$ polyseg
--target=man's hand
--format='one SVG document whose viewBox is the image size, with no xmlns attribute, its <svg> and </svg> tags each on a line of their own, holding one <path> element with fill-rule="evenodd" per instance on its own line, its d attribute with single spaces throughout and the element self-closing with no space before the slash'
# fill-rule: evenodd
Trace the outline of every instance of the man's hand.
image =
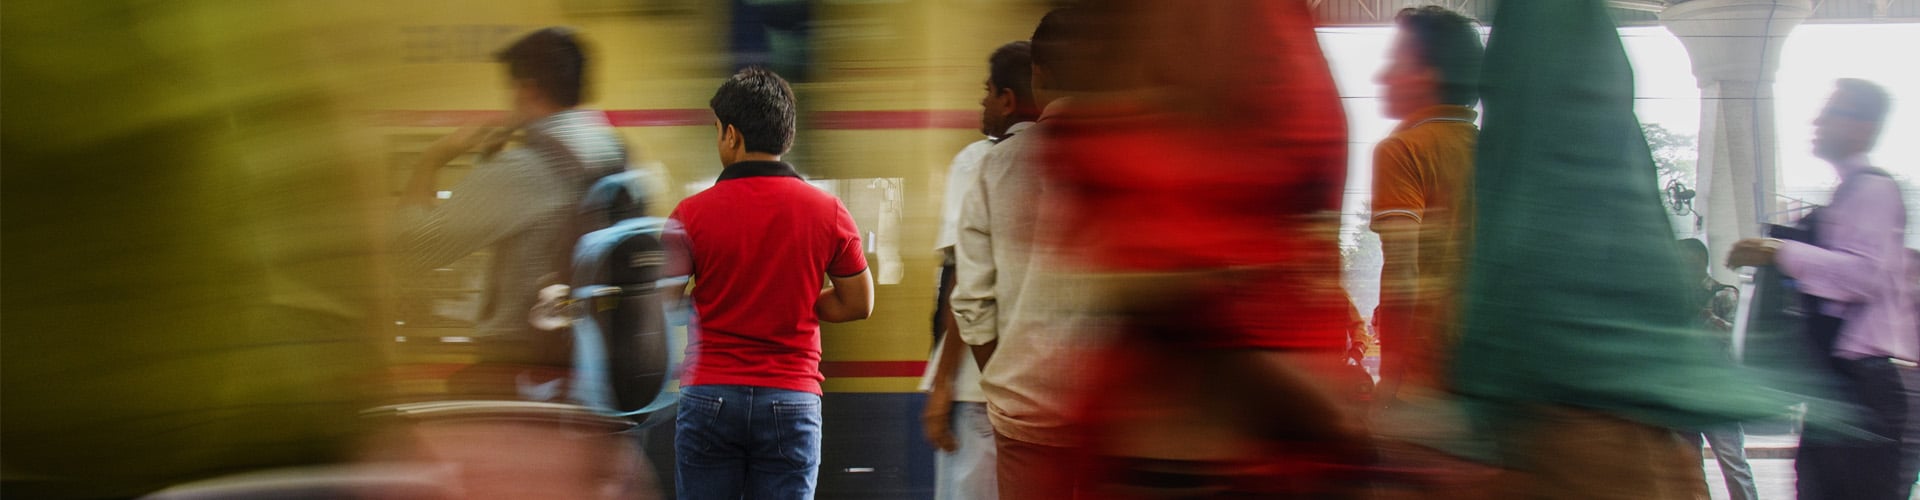
<svg viewBox="0 0 1920 500">
<path fill-rule="evenodd" d="M 415 162 L 412 173 L 402 195 L 403 204 L 430 205 L 434 197 L 439 169 L 465 153 L 483 145 L 494 149 L 512 134 L 512 130 L 500 126 L 499 120 L 490 120 L 467 125 L 429 145 Z"/>
<path fill-rule="evenodd" d="M 1726 265 L 1730 268 L 1753 266 L 1765 266 L 1774 264 L 1775 254 L 1782 244 L 1780 240 L 1767 238 L 1751 238 L 1738 241 L 1732 247 L 1727 256 Z"/>
<path fill-rule="evenodd" d="M 436 170 L 462 155 L 479 147 L 486 146 L 491 148 L 504 143 L 506 138 L 510 137 L 513 131 L 503 126 L 499 118 L 471 123 L 436 141 L 425 148 L 415 166 L 416 173 Z"/>
<path fill-rule="evenodd" d="M 927 402 L 922 414 L 923 432 L 930 443 L 940 451 L 951 452 L 957 449 L 957 443 L 951 431 L 953 397 L 951 388 L 938 384 L 927 394 Z"/>
<path fill-rule="evenodd" d="M 495 136 L 500 134 L 502 129 L 496 123 L 486 122 L 467 124 L 429 146 L 433 151 L 453 156 L 457 156 L 480 146 Z"/>
<path fill-rule="evenodd" d="M 489 131 L 481 140 L 477 146 L 482 157 L 491 157 L 501 151 L 505 146 L 513 137 L 515 133 L 515 129 L 505 128 L 496 128 Z"/>
</svg>

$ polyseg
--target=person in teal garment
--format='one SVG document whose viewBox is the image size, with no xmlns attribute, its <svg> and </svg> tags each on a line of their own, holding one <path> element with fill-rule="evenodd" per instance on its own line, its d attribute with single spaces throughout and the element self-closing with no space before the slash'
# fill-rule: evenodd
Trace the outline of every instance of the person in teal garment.
<svg viewBox="0 0 1920 500">
<path fill-rule="evenodd" d="M 1501 2 L 1493 19 L 1483 78 L 1484 118 L 1476 166 L 1474 242 L 1463 301 L 1463 331 L 1452 368 L 1456 389 L 1468 405 L 1476 428 L 1498 442 L 1497 463 L 1510 470 L 1500 498 L 1689 498 L 1704 494 L 1699 457 L 1687 451 L 1672 429 L 1694 429 L 1766 415 L 1785 403 L 1721 355 L 1686 306 L 1689 289 L 1659 200 L 1655 167 L 1633 111 L 1633 73 L 1602 0 Z"/>
</svg>

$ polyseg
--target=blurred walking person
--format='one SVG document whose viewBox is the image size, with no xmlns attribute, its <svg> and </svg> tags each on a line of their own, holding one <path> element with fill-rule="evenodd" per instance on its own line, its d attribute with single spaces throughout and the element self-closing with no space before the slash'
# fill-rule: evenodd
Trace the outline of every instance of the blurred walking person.
<svg viewBox="0 0 1920 500">
<path fill-rule="evenodd" d="M 1908 262 L 1905 247 L 1906 209 L 1899 184 L 1883 170 L 1872 166 L 1867 156 L 1877 141 L 1891 101 L 1885 89 L 1864 80 L 1842 79 L 1815 123 L 1814 154 L 1832 164 L 1841 179 L 1830 204 L 1806 216 L 1798 225 L 1812 234 L 1808 241 L 1749 239 L 1736 242 L 1728 256 L 1729 267 L 1773 265 L 1797 282 L 1797 289 L 1808 297 L 1806 333 L 1818 355 L 1826 356 L 1830 375 L 1837 384 L 1834 402 L 1811 402 L 1809 419 L 1796 455 L 1797 491 L 1802 500 L 1848 499 L 1865 500 L 1903 498 L 1915 479 L 1901 470 L 1901 446 L 1909 405 L 1903 374 L 1920 363 L 1920 335 L 1916 335 L 1912 283 L 1906 279 Z M 1831 425 L 1819 417 L 1846 416 L 1847 425 Z"/>
<path fill-rule="evenodd" d="M 1694 286 L 1679 275 L 1682 263 L 1656 190 L 1656 168 L 1634 112 L 1632 71 L 1614 23 L 1601 0 L 1499 3 L 1482 73 L 1483 119 L 1475 166 L 1473 244 L 1468 260 L 1461 336 L 1448 367 L 1451 387 L 1463 399 L 1475 429 L 1495 441 L 1498 464 L 1507 469 L 1493 497 L 1519 499 L 1692 499 L 1706 495 L 1700 459 L 1672 429 L 1699 429 L 1764 416 L 1782 404 L 1731 362 L 1697 326 L 1698 311 L 1687 307 Z"/>
<path fill-rule="evenodd" d="M 1102 368 L 1086 385 L 1103 389 L 1079 391 L 1086 491 L 1093 498 L 1345 498 L 1359 493 L 1356 472 L 1370 453 L 1362 426 L 1346 401 L 1351 386 L 1344 360 L 1351 309 L 1339 284 L 1338 215 L 1347 166 L 1344 116 L 1304 2 L 1223 1 L 1202 3 L 1122 2 L 1093 7 L 1091 21 L 1077 27 L 1079 93 L 1051 117 L 1043 201 L 1044 247 L 1061 259 L 1060 276 L 1097 295 L 1080 305 L 1100 314 L 1082 328 L 1111 331 L 1117 343 L 1090 361 Z"/>
<path fill-rule="evenodd" d="M 951 300 L 959 335 L 969 345 L 982 372 L 981 384 L 994 434 L 997 488 L 1001 499 L 1072 499 L 1078 490 L 1070 471 L 1077 443 L 1070 418 L 1072 395 L 1080 390 L 1086 364 L 1077 362 L 1089 352 L 1091 341 L 1071 326 L 1077 323 L 1079 292 L 1055 279 L 1046 267 L 1057 263 L 1035 246 L 1044 169 L 1042 159 L 1049 122 L 1084 83 L 1070 78 L 1085 60 L 1063 53 L 1062 26 L 1078 23 L 1077 10 L 1063 9 L 1047 13 L 1036 28 L 1030 48 L 1030 89 L 1033 107 L 1040 110 L 1034 124 L 994 145 L 982 161 L 975 185 L 967 190 L 960 215 L 956 249 L 956 283 Z"/>
<path fill-rule="evenodd" d="M 507 71 L 510 110 L 495 123 L 466 127 L 434 143 L 421 155 L 403 192 L 398 225 L 404 271 L 422 274 L 483 250 L 490 254 L 475 337 L 479 361 L 450 380 L 454 390 L 469 396 L 545 401 L 559 399 L 572 355 L 566 333 L 538 329 L 528 320 L 542 289 L 569 275 L 573 245 L 579 236 L 569 222 L 593 181 L 625 170 L 629 152 L 603 113 L 579 108 L 586 96 L 588 57 L 576 32 L 555 26 L 529 33 L 495 55 Z M 450 197 L 436 203 L 440 171 L 453 160 L 471 152 L 480 154 L 474 169 L 450 189 Z M 502 149 L 518 133 L 522 147 Z"/>
<path fill-rule="evenodd" d="M 1396 17 L 1398 32 L 1386 67 L 1377 78 L 1383 89 L 1385 115 L 1401 120 L 1392 133 L 1374 147 L 1371 229 L 1380 236 L 1384 263 L 1381 269 L 1381 303 L 1375 314 L 1380 325 L 1381 381 L 1375 392 L 1372 428 L 1382 448 L 1381 461 L 1388 467 L 1426 472 L 1425 480 L 1450 482 L 1443 488 L 1426 483 L 1409 489 L 1424 491 L 1438 489 L 1461 495 L 1485 494 L 1464 487 L 1466 483 L 1483 482 L 1490 470 L 1470 471 L 1476 467 L 1462 457 L 1485 458 L 1485 445 L 1472 440 L 1466 419 L 1450 396 L 1446 376 L 1447 355 L 1458 336 L 1458 292 L 1464 286 L 1464 259 L 1472 237 L 1474 152 L 1479 130 L 1475 124 L 1483 50 L 1480 33 L 1471 18 L 1438 6 L 1403 9 Z"/>
<path fill-rule="evenodd" d="M 1381 316 L 1382 385 L 1376 397 L 1379 406 L 1397 405 L 1402 384 L 1410 391 L 1429 392 L 1443 387 L 1438 366 L 1455 327 L 1452 294 L 1462 280 L 1463 253 L 1471 236 L 1473 154 L 1478 131 L 1475 121 L 1482 47 L 1471 19 L 1437 6 L 1404 9 L 1396 18 L 1400 30 L 1386 68 L 1378 78 L 1384 90 L 1386 115 L 1402 122 L 1374 148 L 1371 230 L 1380 235 L 1384 262 L 1382 268 L 1383 298 L 1376 314 Z"/>
<path fill-rule="evenodd" d="M 1738 304 L 1738 288 L 1715 281 L 1708 271 L 1710 263 L 1708 248 L 1703 241 L 1696 239 L 1683 239 L 1679 243 L 1688 281 L 1696 284 L 1689 305 L 1699 312 L 1697 318 L 1702 329 L 1712 332 L 1730 357 L 1735 350 L 1732 341 L 1733 318 Z M 1745 439 L 1743 426 L 1738 421 L 1697 432 L 1682 431 L 1697 450 L 1703 443 L 1711 447 L 1732 500 L 1753 500 L 1759 498 L 1753 474 L 1745 452 Z"/>
</svg>

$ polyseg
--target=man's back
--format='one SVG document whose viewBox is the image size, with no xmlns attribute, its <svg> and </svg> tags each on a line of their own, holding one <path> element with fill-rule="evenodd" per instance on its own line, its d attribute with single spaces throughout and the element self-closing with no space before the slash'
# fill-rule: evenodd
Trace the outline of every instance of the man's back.
<svg viewBox="0 0 1920 500">
<path fill-rule="evenodd" d="M 1033 256 L 1041 177 L 1037 162 L 1043 126 L 1036 126 L 1026 133 L 1003 141 L 987 154 L 979 168 L 976 186 L 967 196 L 974 199 L 963 203 L 956 253 L 964 278 L 968 267 L 993 269 L 996 280 L 987 284 L 997 311 L 987 318 L 991 323 L 963 315 L 959 318 L 963 334 L 972 327 L 1003 332 L 1016 314 L 1025 287 L 1024 278 Z M 961 291 L 971 283 L 963 279 L 956 286 L 956 297 L 979 294 L 977 290 Z M 987 266 L 981 266 L 980 257 L 986 258 Z"/>
<path fill-rule="evenodd" d="M 602 112 L 573 110 L 550 115 L 526 127 L 525 147 L 508 150 L 482 162 L 455 187 L 451 197 L 410 224 L 403 236 L 409 267 L 419 272 L 445 265 L 485 247 L 491 254 L 477 330 L 483 336 L 529 331 L 527 313 L 537 301 L 537 292 L 549 274 L 560 271 L 575 237 L 568 220 L 594 178 L 623 170 L 627 152 Z"/>
<path fill-rule="evenodd" d="M 730 165 L 712 188 L 683 200 L 671 217 L 684 227 L 695 284 L 692 296 L 701 320 L 701 334 L 689 348 L 689 370 L 685 385 L 744 385 L 821 393 L 819 319 L 814 308 L 826 275 L 853 276 L 867 269 L 861 241 L 850 214 L 835 197 L 805 182 L 786 163 L 750 161 Z"/>
<path fill-rule="evenodd" d="M 783 78 L 763 68 L 748 67 L 726 79 L 710 100 L 720 159 L 725 168 L 712 188 L 683 200 L 675 210 L 664 241 L 671 271 L 693 277 L 692 299 L 701 319 L 701 328 L 687 346 L 688 359 L 676 421 L 677 498 L 689 500 L 734 500 L 742 497 L 812 499 L 820 461 L 822 431 L 819 323 L 865 320 L 872 312 L 872 285 L 857 228 L 847 210 L 831 195 L 808 184 L 780 157 L 792 148 L 797 117 L 793 90 Z"/>
<path fill-rule="evenodd" d="M 998 345 L 982 374 L 981 386 L 989 402 L 990 418 L 997 433 L 1016 440 L 1048 446 L 1068 446 L 1072 439 L 1067 430 L 1077 402 L 1072 396 L 1089 374 L 1090 363 L 1066 361 L 1083 359 L 1105 345 L 1106 337 L 1086 324 L 1093 294 L 1088 283 L 1070 279 L 1063 256 L 1035 242 L 1044 218 L 1041 197 L 1046 189 L 1041 160 L 1049 133 L 1048 117 L 1066 106 L 1058 100 L 1035 126 L 996 145 L 981 164 L 978 183 L 963 209 L 957 254 L 959 270 L 952 302 L 962 335 L 972 345 L 990 340 Z"/>
</svg>

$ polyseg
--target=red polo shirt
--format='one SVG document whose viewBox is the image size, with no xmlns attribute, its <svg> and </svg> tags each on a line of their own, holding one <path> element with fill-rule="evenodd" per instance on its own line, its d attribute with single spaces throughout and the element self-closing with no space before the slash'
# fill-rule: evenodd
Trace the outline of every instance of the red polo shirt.
<svg viewBox="0 0 1920 500">
<path fill-rule="evenodd" d="M 744 385 L 821 393 L 819 321 L 814 309 L 826 275 L 853 276 L 867 270 L 859 233 L 848 211 L 834 196 L 805 182 L 788 163 L 752 161 L 728 165 L 714 186 L 682 201 L 670 217 L 685 230 L 684 247 L 695 282 L 692 295 L 699 318 L 700 332 L 687 346 L 687 371 L 681 385 Z"/>
</svg>

